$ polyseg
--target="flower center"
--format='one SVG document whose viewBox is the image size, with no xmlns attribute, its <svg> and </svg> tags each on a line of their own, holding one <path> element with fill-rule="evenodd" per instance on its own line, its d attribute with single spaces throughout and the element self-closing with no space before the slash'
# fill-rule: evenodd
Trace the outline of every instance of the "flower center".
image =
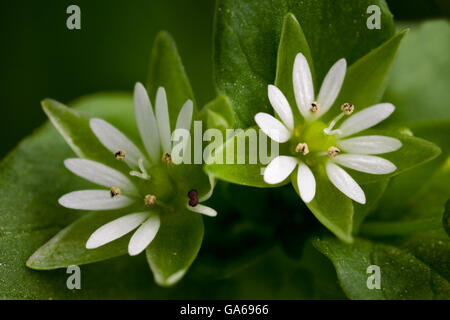
<svg viewBox="0 0 450 320">
<path fill-rule="evenodd" d="M 293 137 L 291 138 L 290 147 L 291 154 L 298 157 L 300 153 L 301 156 L 311 156 L 317 152 L 322 152 L 326 150 L 331 146 L 335 145 L 335 140 L 334 136 L 331 136 L 324 133 L 324 130 L 327 126 L 323 122 L 319 121 L 312 121 L 295 127 Z"/>
</svg>

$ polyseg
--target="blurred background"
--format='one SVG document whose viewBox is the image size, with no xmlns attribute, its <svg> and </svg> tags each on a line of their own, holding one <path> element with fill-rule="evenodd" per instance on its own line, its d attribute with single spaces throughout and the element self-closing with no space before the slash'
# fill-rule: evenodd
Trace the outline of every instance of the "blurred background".
<svg viewBox="0 0 450 320">
<path fill-rule="evenodd" d="M 106 1 L 94 0 L 73 0 L 21 1 L 3 0 L 0 5 L 1 43 L 1 112 L 0 123 L 1 144 L 0 155 L 1 159 L 8 152 L 24 137 L 28 135 L 46 120 L 40 106 L 42 98 L 50 97 L 66 103 L 80 96 L 100 91 L 131 91 L 135 82 L 145 80 L 150 51 L 154 37 L 158 31 L 164 29 L 170 32 L 175 39 L 200 106 L 215 96 L 212 81 L 212 41 L 215 0 L 136 0 L 129 2 L 114 0 Z M 450 0 L 388 0 L 389 5 L 396 19 L 403 25 L 413 25 L 421 20 L 449 16 Z M 75 3 L 81 7 L 81 30 L 67 30 L 66 25 L 66 7 Z"/>
</svg>

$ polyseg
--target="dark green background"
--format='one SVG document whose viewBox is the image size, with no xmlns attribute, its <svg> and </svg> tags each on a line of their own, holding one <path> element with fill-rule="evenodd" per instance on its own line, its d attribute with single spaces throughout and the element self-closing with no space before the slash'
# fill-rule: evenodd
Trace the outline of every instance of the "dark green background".
<svg viewBox="0 0 450 320">
<path fill-rule="evenodd" d="M 1 42 L 1 105 L 0 132 L 2 144 L 0 154 L 1 158 L 23 138 L 45 121 L 45 116 L 40 107 L 40 101 L 47 96 L 67 103 L 79 96 L 99 91 L 131 91 L 135 82 L 145 80 L 149 55 L 153 40 L 157 32 L 162 29 L 169 31 L 175 39 L 200 106 L 215 96 L 212 81 L 212 48 L 214 0 L 145 0 L 121 1 L 117 0 L 103 1 L 98 0 L 70 1 L 63 0 L 25 1 L 2 0 L 0 6 Z M 446 0 L 390 0 L 389 4 L 396 18 L 405 19 L 421 19 L 438 16 L 448 15 L 450 2 Z M 72 3 L 81 7 L 81 30 L 67 30 L 66 25 L 66 9 Z"/>
</svg>

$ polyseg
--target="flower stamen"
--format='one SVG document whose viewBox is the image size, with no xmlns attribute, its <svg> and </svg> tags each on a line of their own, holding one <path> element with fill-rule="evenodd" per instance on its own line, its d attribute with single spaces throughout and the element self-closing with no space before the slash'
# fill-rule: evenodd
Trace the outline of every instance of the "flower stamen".
<svg viewBox="0 0 450 320">
<path fill-rule="evenodd" d="M 146 180 L 150 180 L 150 176 L 147 172 L 144 165 L 144 161 L 141 157 L 138 161 L 138 165 L 141 172 L 137 171 L 134 170 L 129 172 L 130 175 L 133 176 Z"/>
<path fill-rule="evenodd" d="M 114 155 L 114 157 L 118 160 L 124 160 L 125 158 L 126 153 L 125 152 L 124 150 L 121 150 L 117 151 Z"/>
<path fill-rule="evenodd" d="M 171 164 L 172 163 L 172 159 L 170 154 L 166 152 L 164 152 L 162 158 L 162 162 L 166 164 L 167 165 Z"/>
<path fill-rule="evenodd" d="M 110 190 L 110 194 L 111 198 L 113 198 L 119 195 L 120 195 L 121 191 L 119 187 L 113 186 L 112 186 Z"/>
<path fill-rule="evenodd" d="M 144 202 L 147 207 L 149 207 L 153 206 L 156 202 L 156 196 L 149 194 L 147 194 L 144 198 Z"/>
<path fill-rule="evenodd" d="M 305 155 L 309 153 L 309 149 L 307 144 L 305 143 L 300 143 L 296 146 L 295 151 L 297 153 L 303 153 L 301 154 Z"/>
<path fill-rule="evenodd" d="M 317 113 L 320 109 L 320 104 L 317 102 L 312 102 L 309 111 L 314 114 Z"/>
<path fill-rule="evenodd" d="M 329 148 L 327 153 L 330 158 L 335 158 L 340 152 L 341 151 L 337 148 L 333 146 Z"/>
<path fill-rule="evenodd" d="M 344 103 L 341 107 L 341 109 L 345 115 L 349 115 L 353 113 L 354 109 L 354 105 L 349 103 Z"/>
<path fill-rule="evenodd" d="M 198 194 L 197 190 L 193 189 L 189 191 L 188 194 L 187 194 L 190 200 L 189 201 L 189 205 L 192 207 L 194 207 L 199 203 Z"/>
<path fill-rule="evenodd" d="M 332 135 L 341 133 L 342 132 L 338 129 L 336 130 L 332 130 L 338 121 L 342 119 L 345 115 L 349 115 L 353 113 L 354 109 L 354 105 L 353 105 L 349 103 L 344 103 L 341 107 L 342 113 L 341 113 L 332 120 L 329 126 L 329 127 L 324 129 L 324 133 L 328 135 Z"/>
</svg>

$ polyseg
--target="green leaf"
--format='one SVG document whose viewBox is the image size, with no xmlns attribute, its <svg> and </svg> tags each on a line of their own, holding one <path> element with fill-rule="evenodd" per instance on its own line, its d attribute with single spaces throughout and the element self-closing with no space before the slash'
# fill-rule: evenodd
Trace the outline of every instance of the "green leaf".
<svg viewBox="0 0 450 320">
<path fill-rule="evenodd" d="M 352 299 L 450 299 L 450 285 L 447 279 L 430 265 L 414 255 L 406 251 L 393 246 L 382 244 L 357 238 L 352 246 L 331 238 L 315 239 L 314 246 L 333 262 L 341 285 L 347 296 Z M 371 273 L 367 273 L 367 268 L 372 265 L 380 266 L 381 276 L 381 289 L 369 289 L 366 284 Z"/>
<path fill-rule="evenodd" d="M 206 105 L 204 107 L 201 111 L 199 117 L 206 125 L 207 129 L 211 129 L 215 128 L 221 130 L 223 137 L 226 137 L 226 129 L 230 129 L 234 127 L 234 115 L 228 97 L 224 95 L 221 95 Z"/>
<path fill-rule="evenodd" d="M 196 257 L 202 242 L 204 231 L 203 221 L 200 215 L 186 210 L 179 212 L 161 216 L 161 226 L 156 237 L 146 249 L 147 260 L 153 272 L 156 283 L 162 286 L 171 286 L 178 282 L 184 275 Z"/>
<path fill-rule="evenodd" d="M 218 92 L 229 96 L 236 114 L 236 126 L 244 128 L 253 124 L 253 116 L 258 112 L 270 112 L 267 96 L 267 85 L 274 82 L 276 73 L 277 55 L 284 17 L 290 12 L 296 17 L 302 28 L 313 58 L 317 84 L 321 82 L 329 68 L 340 58 L 345 57 L 350 65 L 369 52 L 382 44 L 394 35 L 394 26 L 392 17 L 384 0 L 363 0 L 356 3 L 343 0 L 329 1 L 306 0 L 302 1 L 270 0 L 253 1 L 249 0 L 220 0 L 217 5 L 215 24 L 215 48 L 214 55 L 216 88 Z M 366 25 L 366 21 L 369 16 L 365 13 L 369 5 L 378 5 L 381 10 L 381 30 L 369 30 Z"/>
<path fill-rule="evenodd" d="M 408 122 L 407 125 L 416 135 L 421 136 L 431 141 L 436 144 L 441 148 L 442 152 L 436 159 L 403 174 L 393 178 L 383 198 L 380 202 L 380 206 L 376 213 L 377 218 L 388 221 L 397 220 L 403 220 L 408 221 L 435 218 L 440 218 L 446 201 L 450 192 L 450 185 L 447 183 L 450 178 L 450 146 L 448 138 L 450 134 L 450 120 L 443 120 L 439 121 L 431 120 L 433 121 Z"/>
<path fill-rule="evenodd" d="M 190 83 L 186 74 L 180 57 L 177 50 L 175 43 L 170 35 L 162 30 L 155 39 L 151 55 L 150 62 L 147 85 L 148 92 L 151 100 L 154 101 L 158 87 L 164 87 L 166 92 L 169 110 L 169 117 L 172 131 L 174 130 L 179 112 L 185 102 L 189 99 L 193 101 L 194 105 L 194 118 L 195 120 L 196 106 L 195 98 Z"/>
<path fill-rule="evenodd" d="M 366 198 L 366 202 L 364 205 L 354 202 L 353 201 L 354 211 L 354 217 L 353 234 L 358 234 L 361 225 L 367 216 L 371 213 L 377 208 L 382 197 L 391 179 L 386 179 L 373 183 L 360 186 L 364 191 Z"/>
<path fill-rule="evenodd" d="M 114 158 L 110 151 L 103 146 L 94 134 L 89 125 L 89 118 L 77 111 L 69 108 L 66 106 L 56 101 L 49 99 L 47 99 L 42 102 L 43 109 L 51 121 L 78 157 L 86 158 L 91 160 L 98 161 L 113 167 L 120 167 L 124 170 L 124 164 L 120 165 Z"/>
<path fill-rule="evenodd" d="M 306 204 L 319 221 L 340 239 L 345 242 L 349 243 L 353 242 L 352 232 L 353 228 L 353 222 L 354 210 L 352 200 L 346 196 L 331 184 L 323 167 L 316 167 L 313 171 L 316 181 L 316 193 L 314 198 L 311 202 Z M 291 181 L 297 193 L 299 194 L 297 183 L 297 168 L 291 176 Z"/>
<path fill-rule="evenodd" d="M 300 51 L 304 55 L 307 60 L 310 67 L 313 81 L 314 83 L 315 75 L 313 61 L 308 43 L 301 27 L 294 15 L 292 13 L 288 13 L 284 19 L 277 56 L 277 63 L 275 85 L 283 92 L 289 103 L 297 119 L 303 120 L 303 118 L 296 107 L 296 102 L 293 89 L 292 75 L 295 58 Z"/>
<path fill-rule="evenodd" d="M 353 103 L 356 107 L 357 112 L 380 101 L 387 85 L 387 76 L 391 68 L 401 42 L 407 33 L 407 29 L 396 35 L 358 60 L 348 68 L 342 88 L 333 106 L 326 115 L 324 119 L 330 120 L 341 112 L 340 106 L 345 103 Z"/>
<path fill-rule="evenodd" d="M 59 232 L 49 241 L 35 252 L 27 261 L 27 266 L 33 269 L 40 270 L 48 270 L 67 267 L 71 265 L 80 265 L 99 261 L 126 254 L 131 234 L 130 234 L 101 247 L 96 249 L 86 249 L 86 243 L 92 233 L 97 229 L 103 225 L 131 211 L 96 211 L 86 215 Z"/>
<path fill-rule="evenodd" d="M 251 149 L 250 145 L 254 146 L 259 145 L 258 134 L 254 135 L 253 133 L 258 133 L 258 129 L 254 127 L 246 130 L 240 130 L 232 137 L 215 150 L 214 154 L 207 160 L 211 163 L 205 166 L 205 170 L 216 178 L 229 182 L 248 186 L 261 187 L 274 187 L 283 185 L 288 183 L 288 179 L 280 184 L 274 185 L 270 185 L 264 182 L 262 171 L 265 165 L 261 164 L 257 148 Z M 239 145 L 245 146 L 245 150 L 241 153 L 237 152 Z M 252 153 L 256 163 L 252 164 L 250 162 Z M 255 143 L 249 143 L 253 137 Z M 266 141 L 271 141 L 268 137 Z"/>
<path fill-rule="evenodd" d="M 397 110 L 387 121 L 394 123 L 399 121 L 412 120 L 422 121 L 434 119 L 434 120 L 450 118 L 450 109 L 445 101 L 450 101 L 450 91 L 448 90 L 450 62 L 447 55 L 450 50 L 450 24 L 448 20 L 438 20 L 436 21 L 426 21 L 412 26 L 410 31 L 400 47 L 397 58 L 393 66 L 388 87 L 384 99 L 397 106 Z"/>
</svg>

